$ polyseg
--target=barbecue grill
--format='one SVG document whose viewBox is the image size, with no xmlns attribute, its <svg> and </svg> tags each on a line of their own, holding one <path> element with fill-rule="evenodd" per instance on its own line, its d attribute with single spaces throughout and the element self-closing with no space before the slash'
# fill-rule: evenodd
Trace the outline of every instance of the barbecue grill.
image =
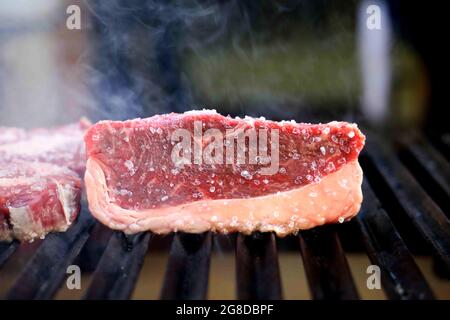
<svg viewBox="0 0 450 320">
<path fill-rule="evenodd" d="M 176 233 L 164 236 L 148 233 L 128 235 L 105 228 L 91 216 L 85 199 L 78 219 L 66 232 L 50 234 L 32 244 L 0 243 L 0 299 L 53 299 L 64 288 L 69 265 L 79 265 L 83 275 L 89 275 L 89 282 L 82 295 L 82 299 L 130 299 L 136 288 L 143 283 L 142 270 L 145 258 L 156 252 L 162 252 L 168 256 L 164 277 L 158 284 L 160 299 L 204 299 L 208 297 L 211 257 L 215 251 L 235 252 L 236 299 L 283 299 L 282 272 L 278 259 L 288 252 L 295 252 L 303 262 L 304 270 L 302 281 L 307 282 L 312 299 L 357 300 L 361 297 L 349 260 L 349 253 L 358 252 L 380 268 L 382 287 L 387 299 L 432 299 L 439 298 L 417 264 L 416 255 L 432 256 L 435 273 L 445 285 L 450 279 L 450 138 L 445 127 L 433 128 L 436 119 L 444 119 L 443 113 L 439 113 L 434 99 L 433 115 L 427 123 L 428 127 L 436 130 L 405 132 L 391 131 L 392 135 L 381 135 L 381 128 L 367 124 L 361 128 L 369 139 L 359 159 L 364 172 L 363 193 L 364 199 L 360 213 L 351 221 L 343 224 L 322 226 L 281 239 L 271 233 L 233 234 L 224 237 L 212 233 L 196 234 Z M 94 0 L 90 10 L 94 11 L 90 35 L 95 37 L 93 65 L 100 75 L 88 85 L 94 87 L 93 94 L 103 109 L 96 109 L 91 116 L 93 121 L 103 118 L 120 119 L 149 116 L 155 113 L 180 112 L 192 105 L 192 94 L 185 85 L 178 55 L 179 31 L 186 21 L 196 17 L 189 8 L 182 14 L 174 14 L 177 6 L 160 1 L 148 1 L 126 7 L 126 1 L 115 1 L 111 9 Z M 129 32 L 143 26 L 161 31 L 152 35 L 154 46 L 149 63 L 136 62 L 138 54 L 128 50 Z M 147 96 L 143 94 L 150 86 L 133 83 L 143 75 L 130 71 L 135 64 L 159 80 L 159 86 Z M 251 1 L 219 1 L 228 9 L 233 6 L 246 8 L 250 21 L 263 11 Z M 336 119 L 336 115 L 307 114 L 296 114 L 296 120 L 316 122 Z M 275 120 L 286 118 L 277 104 L 264 115 Z M 344 110 L 348 120 L 363 123 L 353 106 Z M 1 281 L 8 278 L 17 261 L 21 268 L 7 286 Z M 149 101 L 159 94 L 163 97 L 157 107 Z M 249 105 L 246 109 L 247 113 L 261 115 Z M 144 84 L 152 83 L 153 79 L 145 79 Z M 152 275 L 146 274 L 144 279 L 152 279 Z M 145 47 L 145 41 L 139 40 L 139 44 Z M 229 110 L 243 109 L 241 105 L 234 108 Z M 123 101 L 128 108 L 120 108 Z M 426 38 L 432 32 L 423 32 Z M 421 46 L 428 48 L 427 42 Z"/>
<path fill-rule="evenodd" d="M 448 163 L 449 146 L 437 140 L 435 146 L 428 138 L 415 134 L 392 147 L 387 145 L 386 140 L 374 140 L 369 132 L 369 140 L 360 161 L 366 175 L 363 185 L 364 200 L 360 214 L 352 221 L 343 225 L 324 226 L 301 232 L 294 238 L 303 262 L 307 281 L 313 299 L 360 299 L 342 244 L 346 238 L 362 244 L 371 263 L 380 267 L 383 290 L 389 299 L 435 299 L 434 294 L 415 261 L 412 252 L 417 249 L 406 244 L 411 239 L 426 245 L 424 250 L 434 257 L 436 270 L 440 277 L 448 277 L 450 269 L 450 224 L 445 212 L 450 199 L 450 167 Z M 5 295 L 6 299 L 51 299 L 65 283 L 67 266 L 78 263 L 83 266 L 84 253 L 90 247 L 96 247 L 99 258 L 89 261 L 93 270 L 91 283 L 84 293 L 83 299 L 129 299 L 138 281 L 140 271 L 150 243 L 161 237 L 150 233 L 144 233 L 128 236 L 122 233 L 104 230 L 101 236 L 95 231 L 97 227 L 84 202 L 80 218 L 67 232 L 48 235 L 29 255 L 28 261 Z M 229 235 L 235 251 L 237 299 L 283 299 L 283 293 L 281 285 L 277 245 L 282 247 L 284 239 L 278 239 L 273 233 L 258 233 L 250 235 L 237 234 Z M 170 251 L 160 295 L 161 299 L 202 299 L 207 298 L 210 261 L 215 235 L 211 233 L 199 234 L 176 233 L 166 238 L 171 240 Z M 15 255 L 21 245 L 15 242 L 8 244 L 2 243 L 0 247 L 0 268 Z M 351 225 L 354 231 L 347 233 L 347 225 Z"/>
</svg>

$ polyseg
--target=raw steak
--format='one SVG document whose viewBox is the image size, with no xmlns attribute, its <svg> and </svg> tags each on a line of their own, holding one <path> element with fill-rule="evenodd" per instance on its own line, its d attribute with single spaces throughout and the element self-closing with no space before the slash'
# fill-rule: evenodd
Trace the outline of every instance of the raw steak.
<svg viewBox="0 0 450 320">
<path fill-rule="evenodd" d="M 336 122 L 318 125 L 290 122 L 276 122 L 246 117 L 245 119 L 225 117 L 213 111 L 204 110 L 177 114 L 160 115 L 145 119 L 136 119 L 123 122 L 113 121 L 101 121 L 90 128 L 85 136 L 88 159 L 86 167 L 85 181 L 90 209 L 94 216 L 109 227 L 131 233 L 148 230 L 158 233 L 181 231 L 196 233 L 211 230 L 223 233 L 234 232 L 273 231 L 281 236 L 326 223 L 342 222 L 354 216 L 359 210 L 362 199 L 361 187 L 362 171 L 356 159 L 364 144 L 365 138 L 354 123 Z M 175 139 L 181 132 L 189 132 L 189 150 L 180 148 L 181 139 Z M 250 137 L 256 130 L 258 139 L 257 156 Z M 207 153 L 216 160 L 225 159 L 223 163 L 207 161 Z M 244 150 L 246 158 L 239 162 L 238 150 Z M 272 165 L 276 159 L 279 154 L 278 165 L 273 171 Z M 261 132 L 266 132 L 267 140 L 262 139 Z M 236 141 L 235 148 L 226 149 Z M 218 146 L 215 150 L 211 145 Z"/>
<path fill-rule="evenodd" d="M 37 237 L 44 237 L 49 231 L 65 231 L 76 217 L 80 209 L 81 181 L 80 176 L 85 170 L 85 150 L 83 138 L 85 131 L 90 124 L 86 119 L 81 122 L 52 129 L 34 129 L 29 131 L 18 128 L 0 128 L 0 241 L 16 239 L 23 240 L 31 240 Z"/>
<path fill-rule="evenodd" d="M 0 241 L 9 241 L 13 239 L 26 240 L 31 240 L 37 237 L 44 237 L 49 231 L 65 231 L 75 219 L 80 209 L 81 180 L 77 174 L 71 170 L 56 165 L 29 161 L 18 160 L 13 163 L 0 162 Z"/>
<path fill-rule="evenodd" d="M 83 137 L 86 130 L 91 124 L 88 120 L 82 119 L 77 123 L 51 129 L 34 129 L 27 131 L 25 129 L 0 127 L 0 160 L 7 162 L 12 162 L 15 160 L 37 161 L 56 164 L 73 170 L 81 175 L 84 173 L 86 156 L 85 155 L 85 149 L 83 141 Z"/>
</svg>

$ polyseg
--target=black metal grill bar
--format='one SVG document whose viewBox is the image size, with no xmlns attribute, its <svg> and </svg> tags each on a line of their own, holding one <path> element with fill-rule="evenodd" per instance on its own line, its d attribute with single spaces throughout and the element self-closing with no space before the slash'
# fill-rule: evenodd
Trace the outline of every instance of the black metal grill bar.
<svg viewBox="0 0 450 320">
<path fill-rule="evenodd" d="M 85 294 L 84 299 L 107 299 L 112 300 L 125 299 L 129 299 L 133 291 L 145 257 L 151 237 L 151 233 L 141 233 L 129 236 L 126 235 L 121 232 L 114 232 L 110 239 L 103 255 L 94 273 L 90 286 Z"/>
<path fill-rule="evenodd" d="M 369 141 L 365 152 L 369 158 L 371 165 L 375 167 L 378 173 L 386 184 L 389 189 L 382 191 L 392 193 L 422 236 L 431 246 L 434 250 L 436 255 L 440 258 L 447 269 L 450 270 L 450 223 L 444 213 L 428 195 L 410 173 L 394 155 L 374 141 Z"/>
<path fill-rule="evenodd" d="M 179 233 L 175 234 L 172 244 L 168 264 L 166 271 L 164 282 L 161 293 L 161 299 L 205 299 L 207 294 L 211 251 L 212 247 L 212 236 L 210 232 L 202 234 L 195 234 Z"/>
<path fill-rule="evenodd" d="M 4 243 L 0 242 L 0 269 L 8 259 L 15 251 L 17 248 L 19 244 L 19 242 L 18 241 L 14 241 L 10 243 Z"/>
<path fill-rule="evenodd" d="M 363 184 L 364 201 L 362 205 L 361 211 L 355 220 L 358 225 L 370 259 L 374 264 L 380 267 L 383 286 L 385 292 L 389 299 L 434 299 L 433 294 L 409 251 L 398 233 L 387 214 L 376 197 L 366 179 Z"/>
<path fill-rule="evenodd" d="M 431 137 L 431 142 L 440 150 L 447 160 L 450 160 L 450 133 L 447 133 L 447 134 L 437 137 Z"/>
<path fill-rule="evenodd" d="M 94 220 L 83 204 L 83 208 L 77 222 L 67 231 L 63 233 L 55 233 L 48 235 L 39 247 L 7 294 L 6 299 L 50 299 L 55 295 L 66 275 L 67 268 L 78 255 L 88 238 L 90 230 L 94 223 Z"/>
<path fill-rule="evenodd" d="M 447 217 L 450 217 L 450 166 L 446 159 L 423 137 L 416 133 L 402 139 L 402 150 L 400 153 L 401 158 L 405 164 L 409 167 L 410 171 L 414 173 L 414 176 L 421 184 L 425 186 L 428 193 L 447 214 Z"/>
<path fill-rule="evenodd" d="M 282 299 L 281 281 L 279 269 L 278 259 L 275 235 L 272 233 L 256 233 L 248 236 L 237 234 L 236 247 L 236 260 L 237 282 L 237 295 L 238 299 L 251 300 L 257 300 Z"/>
<path fill-rule="evenodd" d="M 299 233 L 300 248 L 307 278 L 313 299 L 320 300 L 353 300 L 360 299 L 352 277 L 346 258 L 336 231 L 335 226 L 321 226 L 321 227 L 303 231 Z"/>
<path fill-rule="evenodd" d="M 85 273 L 93 273 L 97 267 L 102 256 L 104 252 L 107 247 L 112 235 L 115 231 L 109 228 L 97 220 L 94 226 L 93 226 L 88 240 L 82 249 L 75 261 L 75 263 L 79 265 L 81 270 Z"/>
</svg>

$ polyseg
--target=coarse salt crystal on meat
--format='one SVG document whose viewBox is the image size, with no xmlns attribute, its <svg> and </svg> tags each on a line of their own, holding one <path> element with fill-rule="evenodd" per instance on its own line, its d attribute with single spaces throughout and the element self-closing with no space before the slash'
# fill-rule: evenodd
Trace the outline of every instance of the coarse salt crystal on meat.
<svg viewBox="0 0 450 320">
<path fill-rule="evenodd" d="M 327 223 L 344 222 L 358 213 L 362 199 L 361 187 L 362 171 L 357 160 L 359 153 L 364 146 L 365 138 L 356 125 L 343 122 L 333 122 L 326 124 L 310 124 L 290 122 L 277 122 L 247 117 L 243 119 L 226 117 L 208 109 L 176 114 L 158 115 L 150 118 L 125 121 L 101 121 L 90 128 L 85 136 L 88 160 L 86 167 L 85 181 L 90 210 L 95 217 L 109 227 L 131 233 L 149 230 L 159 234 L 177 231 L 196 233 L 210 230 L 223 233 L 234 232 L 274 231 L 281 236 Z M 189 142 L 180 149 L 180 132 L 189 132 Z M 256 153 L 251 153 L 252 148 L 251 139 L 257 139 Z M 245 157 L 239 159 L 238 150 L 244 150 Z M 174 158 L 175 151 L 180 153 Z"/>
</svg>

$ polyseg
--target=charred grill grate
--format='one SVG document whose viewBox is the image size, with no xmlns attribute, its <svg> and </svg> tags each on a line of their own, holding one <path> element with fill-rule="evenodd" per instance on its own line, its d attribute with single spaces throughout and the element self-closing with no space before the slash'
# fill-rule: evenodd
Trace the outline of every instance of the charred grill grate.
<svg viewBox="0 0 450 320">
<path fill-rule="evenodd" d="M 364 199 L 360 214 L 350 223 L 358 232 L 351 236 L 362 243 L 370 260 L 381 268 L 383 289 L 389 299 L 434 299 L 433 294 L 409 250 L 414 243 L 408 238 L 419 238 L 424 241 L 433 254 L 438 270 L 448 276 L 450 272 L 450 225 L 448 216 L 450 199 L 450 167 L 447 156 L 448 146 L 441 143 L 432 144 L 422 136 L 417 135 L 399 144 L 398 148 L 392 149 L 376 141 L 369 141 L 361 157 L 365 178 L 363 185 Z M 96 225 L 85 206 L 76 224 L 65 233 L 49 235 L 36 250 L 4 298 L 9 299 L 44 299 L 53 298 L 63 283 L 67 266 L 82 258 L 82 249 L 97 240 L 93 236 Z M 298 247 L 304 263 L 305 271 L 312 297 L 316 299 L 360 299 L 358 295 L 341 242 L 340 226 L 330 225 L 302 232 L 297 237 Z M 154 235 L 148 233 L 126 236 L 119 232 L 106 232 L 105 248 L 99 254 L 90 285 L 84 295 L 84 299 L 129 299 L 137 282 L 140 269 Z M 161 292 L 161 299 L 202 299 L 207 297 L 210 260 L 215 235 L 208 233 L 198 235 L 178 233 L 173 236 L 166 273 Z M 276 238 L 273 234 L 235 235 L 236 257 L 237 299 L 281 299 L 282 295 Z M 20 253 L 15 250 L 21 246 L 16 242 L 0 244 L 0 269 L 9 258 Z"/>
</svg>

